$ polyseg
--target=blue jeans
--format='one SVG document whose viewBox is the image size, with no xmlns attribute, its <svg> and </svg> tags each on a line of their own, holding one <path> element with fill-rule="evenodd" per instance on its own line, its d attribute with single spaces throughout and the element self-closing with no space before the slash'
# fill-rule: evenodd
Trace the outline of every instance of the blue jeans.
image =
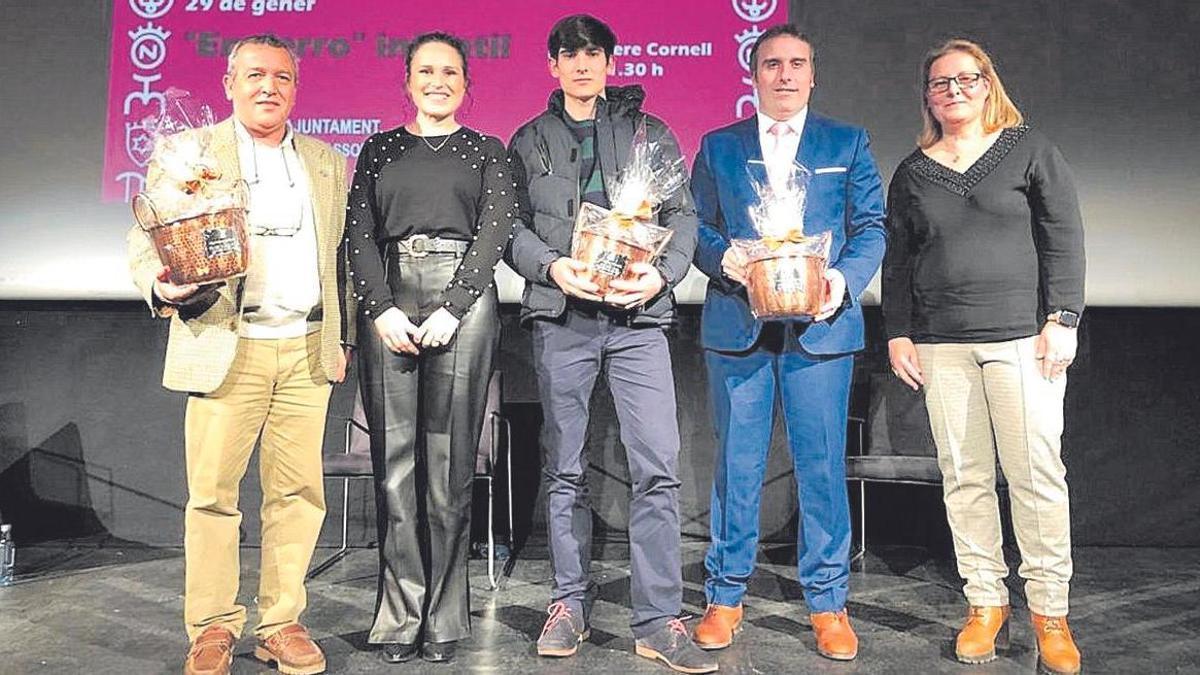
<svg viewBox="0 0 1200 675">
<path fill-rule="evenodd" d="M 800 513 L 797 537 L 798 575 L 810 612 L 838 611 L 844 607 L 848 590 L 851 529 L 845 474 L 845 439 L 853 355 L 817 356 L 804 352 L 790 327 L 777 323 L 767 324 L 758 343 L 748 352 L 730 353 L 705 350 L 717 442 L 711 514 L 711 543 L 706 558 L 708 603 L 734 607 L 741 601 L 754 568 L 759 534 L 759 509 L 776 401 L 781 401 L 793 461 Z"/>
</svg>

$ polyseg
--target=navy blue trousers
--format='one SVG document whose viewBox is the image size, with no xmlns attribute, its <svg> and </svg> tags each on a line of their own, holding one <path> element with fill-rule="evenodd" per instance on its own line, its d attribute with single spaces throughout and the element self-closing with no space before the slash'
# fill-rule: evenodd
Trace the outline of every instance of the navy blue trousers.
<svg viewBox="0 0 1200 675">
<path fill-rule="evenodd" d="M 632 482 L 629 529 L 631 565 L 631 627 L 635 637 L 645 637 L 679 614 L 682 600 L 677 461 L 680 446 L 673 375 L 666 337 L 659 327 L 629 327 L 619 315 L 570 309 L 557 321 L 537 320 L 533 322 L 533 352 L 544 416 L 541 440 L 548 515 L 549 547 L 554 576 L 553 601 L 562 601 L 585 616 L 590 612 L 589 590 L 592 526 L 584 452 L 591 396 L 598 375 L 603 371 L 613 397 Z"/>
</svg>

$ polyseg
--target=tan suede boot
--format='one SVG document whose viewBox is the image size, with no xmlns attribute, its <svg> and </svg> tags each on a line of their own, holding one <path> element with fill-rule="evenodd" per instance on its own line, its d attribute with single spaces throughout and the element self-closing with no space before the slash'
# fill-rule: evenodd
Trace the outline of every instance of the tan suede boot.
<svg viewBox="0 0 1200 675">
<path fill-rule="evenodd" d="M 1048 617 L 1031 612 L 1031 618 L 1037 639 L 1040 667 L 1053 675 L 1075 675 L 1081 671 L 1081 656 L 1068 625 L 1066 616 L 1056 617 Z"/>
<path fill-rule="evenodd" d="M 996 648 L 999 641 L 1002 647 L 1007 647 L 1008 639 L 1008 620 L 1010 613 L 1009 605 L 1003 606 L 971 606 L 965 623 L 956 640 L 956 657 L 961 662 L 971 664 L 981 664 L 997 659 Z"/>
</svg>

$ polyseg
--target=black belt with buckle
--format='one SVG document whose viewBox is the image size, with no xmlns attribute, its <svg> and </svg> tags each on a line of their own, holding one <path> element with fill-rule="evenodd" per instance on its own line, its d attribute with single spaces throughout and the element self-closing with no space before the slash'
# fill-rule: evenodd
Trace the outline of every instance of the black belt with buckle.
<svg viewBox="0 0 1200 675">
<path fill-rule="evenodd" d="M 424 257 L 430 254 L 452 254 L 463 255 L 471 244 L 467 241 L 434 237 L 423 234 L 416 234 L 404 239 L 394 241 L 395 251 L 398 255 L 405 255 L 416 258 Z"/>
</svg>

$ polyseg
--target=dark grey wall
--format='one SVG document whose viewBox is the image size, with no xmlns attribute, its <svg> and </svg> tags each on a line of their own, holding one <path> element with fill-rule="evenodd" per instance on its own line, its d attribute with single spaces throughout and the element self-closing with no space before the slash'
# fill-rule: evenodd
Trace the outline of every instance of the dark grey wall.
<svg viewBox="0 0 1200 675">
<path fill-rule="evenodd" d="M 0 441 L 0 509 L 25 540 L 99 534 L 161 547 L 180 543 L 185 492 L 182 445 L 183 396 L 159 387 L 167 323 L 154 320 L 138 303 L 0 303 Z M 1069 377 L 1064 451 L 1072 492 L 1074 539 L 1077 544 L 1200 546 L 1200 453 L 1200 364 L 1190 348 L 1200 329 L 1200 309 L 1095 309 L 1082 326 L 1080 356 Z M 714 443 L 698 336 L 698 308 L 690 307 L 670 336 L 683 444 L 680 461 L 682 527 L 687 535 L 706 536 Z M 515 489 L 520 533 L 542 532 L 544 517 L 535 503 L 538 494 L 540 413 L 530 363 L 529 339 L 510 305 L 504 312 L 501 368 L 505 375 L 505 412 L 514 422 Z M 610 401 L 599 382 L 589 432 L 590 479 L 598 531 L 622 531 L 627 520 L 628 474 Z M 870 534 L 875 542 L 944 543 L 945 529 L 939 494 L 932 488 L 873 489 Z M 763 505 L 763 538 L 786 540 L 794 534 L 795 497 L 783 435 L 778 429 L 769 462 Z M 877 308 L 867 316 L 870 348 L 856 359 L 852 414 L 867 418 L 870 374 L 888 372 Z M 370 482 L 354 485 L 351 500 L 352 542 L 369 543 L 374 537 Z M 352 387 L 336 388 L 326 435 L 326 452 L 338 451 L 343 438 L 341 426 L 353 403 Z M 259 493 L 256 467 L 252 464 L 242 492 L 245 542 L 257 543 Z M 322 541 L 336 542 L 341 488 L 330 480 L 330 513 Z"/>
<path fill-rule="evenodd" d="M 1200 276 L 1192 273 L 1194 253 L 1200 249 L 1200 201 L 1195 190 L 1200 153 L 1200 60 L 1190 57 L 1200 36 L 1200 8 L 1187 0 L 1154 2 L 1128 0 L 963 2 L 955 0 L 791 2 L 792 18 L 810 32 L 817 45 L 815 107 L 867 127 L 885 179 L 911 150 L 920 127 L 918 71 L 927 49 L 951 37 L 966 37 L 982 43 L 993 57 L 1008 92 L 1028 119 L 1058 143 L 1075 171 L 1087 233 L 1089 305 L 1200 305 Z"/>
</svg>

